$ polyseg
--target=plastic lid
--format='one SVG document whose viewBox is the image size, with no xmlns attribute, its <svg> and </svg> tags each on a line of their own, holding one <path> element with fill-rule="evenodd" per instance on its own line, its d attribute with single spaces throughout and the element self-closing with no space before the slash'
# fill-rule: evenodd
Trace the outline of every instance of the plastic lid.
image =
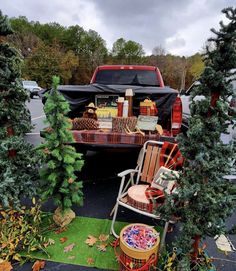
<svg viewBox="0 0 236 271">
<path fill-rule="evenodd" d="M 142 224 L 138 225 L 139 224 L 133 224 L 126 228 L 123 232 L 123 240 L 129 247 L 140 250 L 144 250 L 149 249 L 155 246 L 157 242 L 159 237 L 159 233 L 158 233 L 150 227 Z"/>
</svg>

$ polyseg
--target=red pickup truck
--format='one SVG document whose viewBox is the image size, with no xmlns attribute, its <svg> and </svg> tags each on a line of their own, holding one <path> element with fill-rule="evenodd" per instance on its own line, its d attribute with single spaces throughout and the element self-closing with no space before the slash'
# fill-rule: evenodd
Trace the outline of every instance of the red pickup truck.
<svg viewBox="0 0 236 271">
<path fill-rule="evenodd" d="M 70 103 L 71 111 L 69 115 L 72 118 L 81 117 L 87 105 L 92 102 L 97 106 L 98 98 L 108 97 L 112 96 L 116 97 L 125 96 L 126 89 L 132 89 L 134 94 L 133 101 L 133 115 L 137 117 L 140 113 L 140 103 L 148 98 L 154 102 L 158 110 L 158 122 L 162 127 L 164 132 L 162 136 L 150 134 L 141 140 L 134 137 L 142 137 L 142 135 L 117 135 L 111 130 L 73 130 L 74 138 L 78 144 L 88 149 L 97 147 L 98 148 L 136 147 L 142 144 L 146 140 L 150 139 L 174 141 L 174 137 L 181 131 L 182 119 L 182 107 L 181 100 L 178 95 L 178 91 L 164 85 L 161 74 L 158 68 L 153 66 L 135 65 L 106 65 L 97 67 L 92 77 L 89 85 L 61 85 L 58 89 Z"/>
</svg>

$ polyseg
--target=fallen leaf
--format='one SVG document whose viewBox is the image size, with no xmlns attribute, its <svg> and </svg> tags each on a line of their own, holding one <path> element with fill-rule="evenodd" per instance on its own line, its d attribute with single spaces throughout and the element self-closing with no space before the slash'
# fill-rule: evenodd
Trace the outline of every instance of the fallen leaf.
<svg viewBox="0 0 236 271">
<path fill-rule="evenodd" d="M 66 231 L 68 229 L 65 227 L 61 227 L 63 228 L 59 228 L 59 229 L 55 231 L 55 234 L 59 234 Z"/>
<path fill-rule="evenodd" d="M 33 264 L 32 269 L 34 271 L 39 271 L 45 267 L 45 261 L 42 261 L 38 260 Z"/>
<path fill-rule="evenodd" d="M 68 256 L 68 259 L 71 260 L 75 259 L 75 256 L 71 255 L 73 256 Z"/>
<path fill-rule="evenodd" d="M 49 246 L 50 245 L 54 245 L 55 243 L 55 241 L 53 239 L 49 238 L 48 241 Z"/>
<path fill-rule="evenodd" d="M 72 251 L 75 245 L 75 243 L 73 243 L 65 247 L 64 248 L 64 253 L 66 253 Z"/>
<path fill-rule="evenodd" d="M 94 263 L 94 259 L 92 258 L 87 258 L 87 262 L 89 265 L 93 265 Z"/>
<path fill-rule="evenodd" d="M 63 243 L 67 241 L 69 239 L 66 237 L 62 237 L 61 239 L 60 237 L 60 242 Z"/>
<path fill-rule="evenodd" d="M 90 246 L 92 246 L 97 242 L 97 238 L 91 235 L 88 235 L 87 239 L 85 241 L 86 244 Z"/>
<path fill-rule="evenodd" d="M 104 242 L 108 240 L 109 236 L 109 233 L 108 235 L 102 234 L 100 234 L 99 239 L 100 241 Z"/>
<path fill-rule="evenodd" d="M 8 246 L 8 245 L 7 241 L 6 243 L 2 243 L 1 248 L 3 249 Z"/>
<path fill-rule="evenodd" d="M 101 244 L 97 245 L 97 249 L 102 252 L 105 252 L 106 250 L 107 244 L 105 243 L 103 244 Z"/>
<path fill-rule="evenodd" d="M 21 261 L 21 256 L 19 254 L 15 254 L 13 257 L 13 259 L 17 261 Z"/>
<path fill-rule="evenodd" d="M 54 245 L 55 243 L 55 241 L 53 239 L 49 238 L 48 241 L 49 242 L 43 243 L 44 248 L 45 247 L 46 248 L 51 245 Z"/>
<path fill-rule="evenodd" d="M 43 245 L 46 249 L 49 245 L 49 243 L 48 242 L 44 243 L 43 244 Z"/>
<path fill-rule="evenodd" d="M 0 263 L 0 271 L 11 271 L 13 268 L 10 262 L 6 261 L 4 261 Z"/>
</svg>

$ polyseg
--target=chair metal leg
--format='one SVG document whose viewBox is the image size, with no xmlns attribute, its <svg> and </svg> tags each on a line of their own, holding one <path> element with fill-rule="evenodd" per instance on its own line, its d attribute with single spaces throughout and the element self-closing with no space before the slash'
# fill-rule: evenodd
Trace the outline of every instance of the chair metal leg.
<svg viewBox="0 0 236 271">
<path fill-rule="evenodd" d="M 109 215 L 111 217 L 114 213 L 116 206 L 116 204 L 115 204 Z"/>
<path fill-rule="evenodd" d="M 114 227 L 117 215 L 119 205 L 117 202 L 114 208 L 114 212 L 111 226 L 110 233 L 117 238 L 119 237 L 116 233 Z"/>
</svg>

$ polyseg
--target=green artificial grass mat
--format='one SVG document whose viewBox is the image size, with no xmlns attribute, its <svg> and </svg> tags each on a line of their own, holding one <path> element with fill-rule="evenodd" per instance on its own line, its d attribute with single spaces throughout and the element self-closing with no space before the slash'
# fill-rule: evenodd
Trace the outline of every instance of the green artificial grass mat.
<svg viewBox="0 0 236 271">
<path fill-rule="evenodd" d="M 96 241 L 98 242 L 90 248 L 85 242 L 89 234 L 94 236 L 94 237 L 98 238 L 100 234 L 104 234 L 108 235 L 110 232 L 111 220 L 105 219 L 101 219 L 85 217 L 76 217 L 67 228 L 66 231 L 59 234 L 55 234 L 55 230 L 51 230 L 45 234 L 46 237 L 52 239 L 55 243 L 45 248 L 50 257 L 45 253 L 41 252 L 31 252 L 29 256 L 36 259 L 79 265 L 99 268 L 100 269 L 105 269 L 118 270 L 118 263 L 115 257 L 114 248 L 109 244 L 115 239 L 111 234 L 107 242 Z M 123 222 L 116 222 L 115 228 L 118 233 L 122 228 L 131 223 Z M 102 243 L 108 243 L 108 245 L 105 252 L 102 252 L 97 249 L 97 245 Z M 74 248 L 69 252 L 65 253 L 63 248 L 73 243 L 75 244 Z M 60 238 L 64 238 L 62 237 L 67 237 L 67 241 L 63 243 L 60 242 Z M 87 263 L 88 258 L 94 259 L 92 264 Z M 155 227 L 157 231 L 162 232 L 162 228 Z"/>
</svg>

